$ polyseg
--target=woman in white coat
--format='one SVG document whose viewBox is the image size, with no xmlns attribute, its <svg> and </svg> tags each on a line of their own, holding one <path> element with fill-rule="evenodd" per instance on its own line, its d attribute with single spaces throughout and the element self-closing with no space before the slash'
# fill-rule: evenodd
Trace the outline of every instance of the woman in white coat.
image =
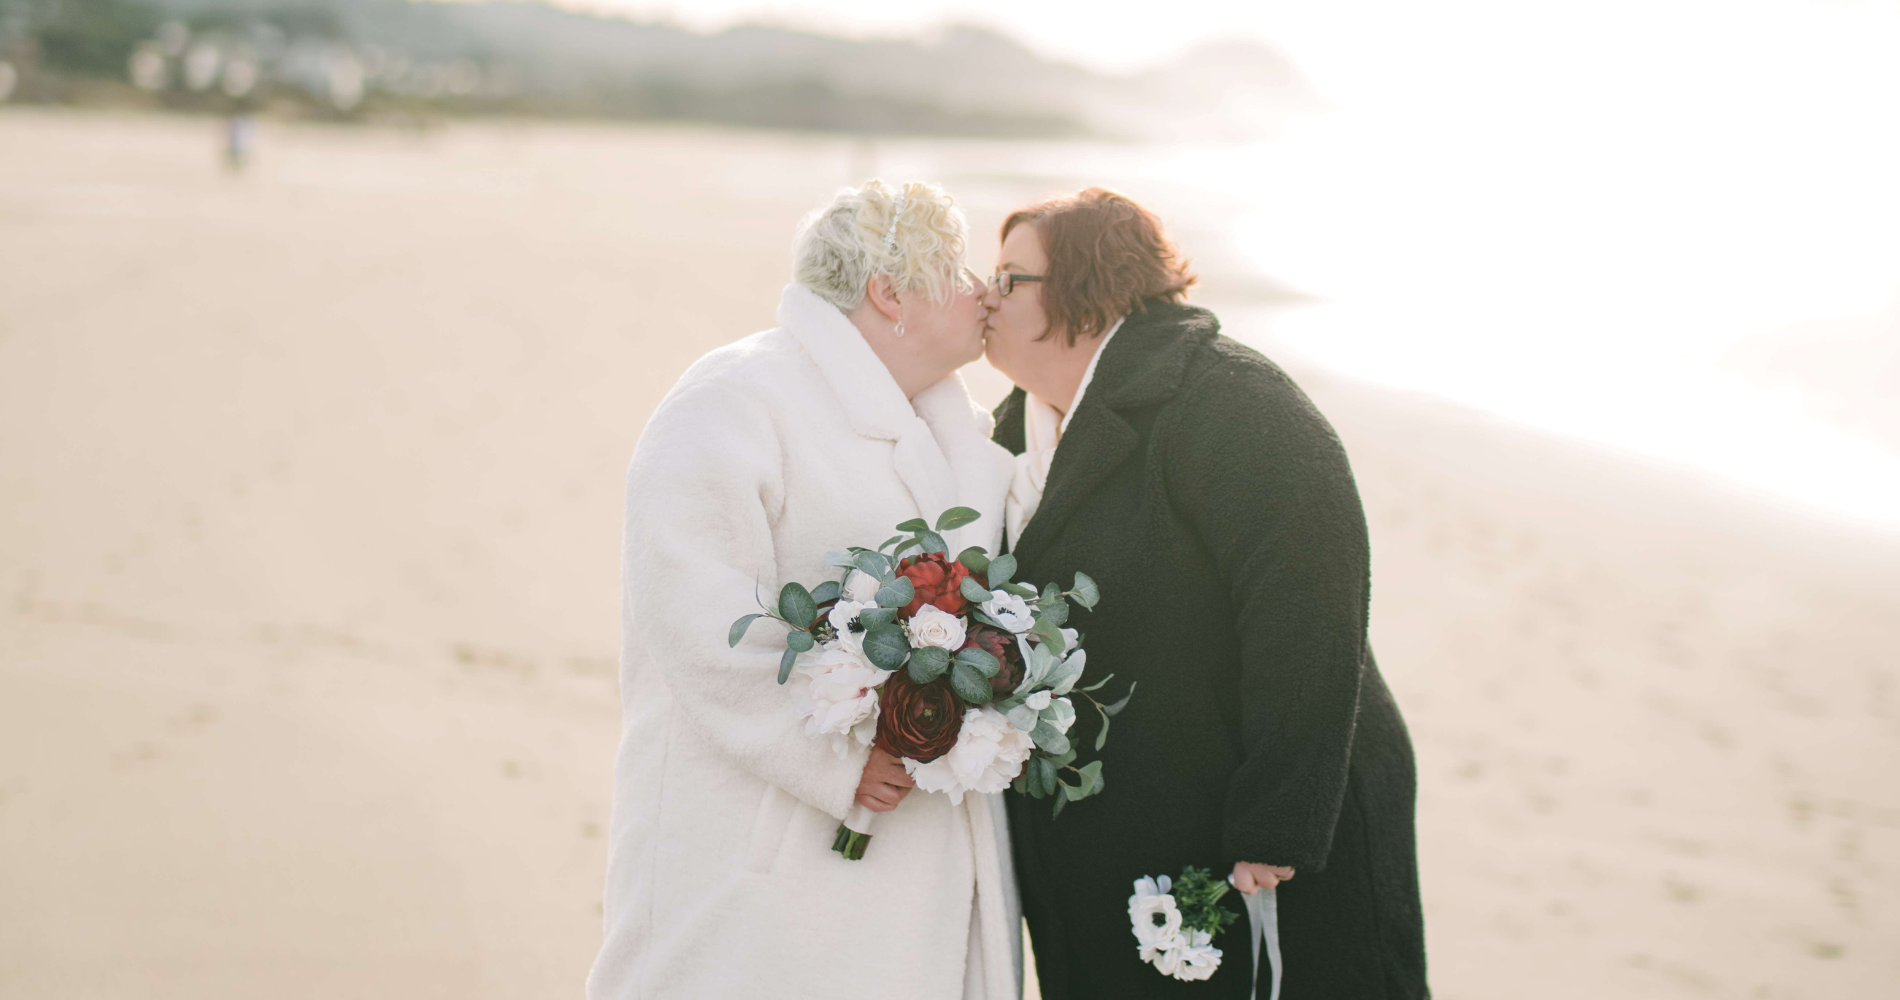
<svg viewBox="0 0 1900 1000">
<path fill-rule="evenodd" d="M 956 370 L 983 353 L 980 287 L 963 263 L 966 223 L 948 195 L 925 183 L 894 191 L 875 181 L 845 192 L 806 219 L 795 243 L 794 283 L 782 294 L 777 327 L 712 351 L 690 367 L 660 405 L 640 438 L 629 473 L 623 573 L 622 740 L 617 760 L 604 912 L 605 942 L 587 983 L 591 1000 L 746 997 L 905 1000 L 1015 1000 L 1021 993 L 1019 910 L 999 796 L 971 795 L 954 807 L 944 795 L 912 794 L 901 763 L 862 746 L 842 757 L 830 739 L 808 737 L 777 674 L 783 626 L 761 621 L 735 649 L 727 646 L 727 627 L 790 579 L 813 584 L 835 575 L 825 551 L 882 542 L 899 522 L 967 505 L 983 517 L 948 536 L 951 553 L 976 544 L 996 552 L 1011 460 L 990 438 L 992 419 L 971 400 Z M 882 813 L 864 859 L 850 862 L 830 849 L 835 828 L 856 802 Z"/>
</svg>

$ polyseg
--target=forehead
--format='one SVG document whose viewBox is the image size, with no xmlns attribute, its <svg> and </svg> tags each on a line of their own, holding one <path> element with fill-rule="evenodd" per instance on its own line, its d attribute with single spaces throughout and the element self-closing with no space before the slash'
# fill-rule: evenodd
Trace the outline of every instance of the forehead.
<svg viewBox="0 0 1900 1000">
<path fill-rule="evenodd" d="M 1033 223 L 1023 222 L 1011 230 L 1007 238 L 1003 241 L 998 261 L 1025 268 L 1038 268 L 1047 260 L 1040 238 Z"/>
</svg>

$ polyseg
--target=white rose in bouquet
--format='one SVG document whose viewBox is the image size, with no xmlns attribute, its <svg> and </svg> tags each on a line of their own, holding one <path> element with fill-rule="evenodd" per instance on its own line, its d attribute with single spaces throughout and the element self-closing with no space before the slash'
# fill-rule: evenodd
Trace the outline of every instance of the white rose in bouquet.
<svg viewBox="0 0 1900 1000">
<path fill-rule="evenodd" d="M 841 586 L 843 599 L 862 605 L 874 604 L 880 584 L 877 578 L 857 569 L 852 569 Z"/>
<path fill-rule="evenodd" d="M 1034 624 L 1033 612 L 1024 599 L 1005 591 L 997 590 L 992 592 L 992 600 L 979 605 L 983 613 L 1011 632 L 1020 634 L 1028 631 Z"/>
<path fill-rule="evenodd" d="M 836 644 L 855 653 L 861 653 L 864 631 L 861 626 L 853 627 L 860 611 L 876 605 L 849 600 L 840 599 L 827 614 L 827 620 L 837 634 Z"/>
<path fill-rule="evenodd" d="M 801 655 L 795 670 L 794 711 L 806 720 L 807 736 L 831 735 L 835 738 L 834 747 L 841 757 L 849 754 L 853 745 L 869 746 L 875 735 L 879 704 L 878 689 L 890 675 L 852 650 L 832 647 Z"/>
<path fill-rule="evenodd" d="M 922 764 L 905 757 L 903 764 L 921 791 L 947 793 L 953 804 L 960 804 L 967 792 L 988 793 L 1002 792 L 1020 774 L 1034 747 L 1031 737 L 1010 724 L 1004 715 L 989 708 L 973 707 L 967 711 L 956 743 L 948 753 L 931 762 Z"/>
<path fill-rule="evenodd" d="M 924 604 L 908 621 L 911 643 L 914 648 L 934 646 L 953 652 L 963 647 L 966 637 L 966 625 L 961 617 L 947 613 L 933 605 Z"/>
</svg>

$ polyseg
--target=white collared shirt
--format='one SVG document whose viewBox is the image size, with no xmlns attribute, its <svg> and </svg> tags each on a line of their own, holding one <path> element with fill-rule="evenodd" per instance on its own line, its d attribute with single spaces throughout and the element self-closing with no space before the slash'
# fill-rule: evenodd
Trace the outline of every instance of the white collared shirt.
<svg viewBox="0 0 1900 1000">
<path fill-rule="evenodd" d="M 1117 320 L 1101 338 L 1084 372 L 1080 383 L 1066 413 L 1059 412 L 1049 403 L 1032 394 L 1026 394 L 1024 412 L 1024 452 L 1015 457 L 1015 468 L 1005 505 L 1005 525 L 1012 552 L 1022 531 L 1038 508 L 1058 444 L 1077 411 L 1092 380 L 1103 352 L 1124 321 L 1124 317 Z"/>
</svg>

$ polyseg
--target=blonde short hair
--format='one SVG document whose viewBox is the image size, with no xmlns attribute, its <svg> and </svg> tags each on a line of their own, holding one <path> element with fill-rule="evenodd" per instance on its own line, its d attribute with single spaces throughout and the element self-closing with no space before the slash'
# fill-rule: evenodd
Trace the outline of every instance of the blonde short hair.
<svg viewBox="0 0 1900 1000">
<path fill-rule="evenodd" d="M 841 189 L 827 205 L 812 212 L 801 222 L 794 244 L 793 279 L 847 313 L 863 302 L 868 281 L 879 272 L 888 275 L 899 292 L 920 292 L 938 302 L 946 301 L 954 287 L 967 287 L 964 264 L 968 227 L 965 217 L 952 198 L 939 187 L 925 182 L 910 182 L 895 190 L 875 178 L 857 189 Z"/>
</svg>

